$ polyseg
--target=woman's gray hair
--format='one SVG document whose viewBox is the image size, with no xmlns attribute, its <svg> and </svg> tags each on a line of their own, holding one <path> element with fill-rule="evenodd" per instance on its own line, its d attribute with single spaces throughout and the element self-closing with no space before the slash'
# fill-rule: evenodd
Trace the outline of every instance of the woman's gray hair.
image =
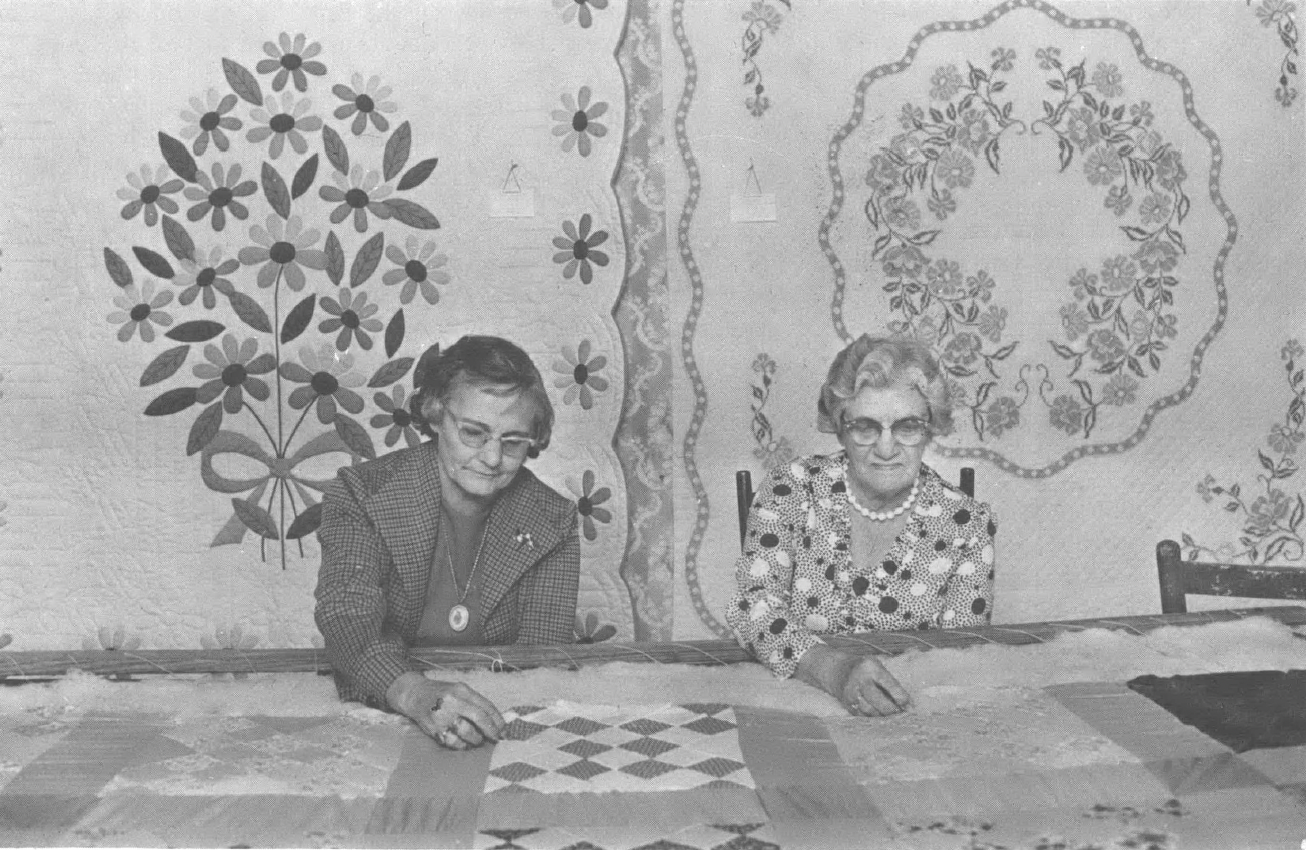
<svg viewBox="0 0 1306 850">
<path fill-rule="evenodd" d="M 883 388 L 896 384 L 914 387 L 926 399 L 932 434 L 949 434 L 953 428 L 953 414 L 950 402 L 950 392 L 946 377 L 929 347 L 918 340 L 906 336 L 878 337 L 864 334 L 834 357 L 818 399 L 817 429 L 826 433 L 839 433 L 844 407 L 864 387 Z"/>
<path fill-rule="evenodd" d="M 442 352 L 438 344 L 430 347 L 421 357 L 414 371 L 414 394 L 410 401 L 410 413 L 417 428 L 428 437 L 434 437 L 433 423 L 440 419 L 445 404 L 458 385 L 471 385 L 501 395 L 521 394 L 535 403 L 536 413 L 531 437 L 537 442 L 530 452 L 532 458 L 549 445 L 554 418 L 554 411 L 541 374 L 525 351 L 507 339 L 491 336 L 464 336 Z"/>
</svg>

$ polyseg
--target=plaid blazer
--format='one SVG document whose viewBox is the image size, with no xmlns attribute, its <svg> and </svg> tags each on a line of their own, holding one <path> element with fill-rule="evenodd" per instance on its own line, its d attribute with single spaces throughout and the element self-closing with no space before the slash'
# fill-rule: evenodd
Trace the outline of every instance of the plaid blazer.
<svg viewBox="0 0 1306 850">
<path fill-rule="evenodd" d="M 441 504 L 437 442 L 431 441 L 352 467 L 343 467 L 326 492 L 318 535 L 323 553 L 316 590 L 315 620 L 324 640 L 341 698 L 387 709 L 385 691 L 401 673 L 421 669 L 407 654 L 423 615 L 437 537 Z M 541 482 L 524 465 L 491 509 L 485 534 L 481 596 L 487 645 L 573 643 L 580 557 L 576 505 Z"/>
</svg>

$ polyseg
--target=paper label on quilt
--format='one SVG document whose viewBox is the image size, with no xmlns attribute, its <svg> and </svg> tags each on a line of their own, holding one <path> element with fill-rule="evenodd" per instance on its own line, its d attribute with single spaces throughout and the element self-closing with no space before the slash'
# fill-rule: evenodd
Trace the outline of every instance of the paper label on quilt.
<svg viewBox="0 0 1306 850">
<path fill-rule="evenodd" d="M 531 218 L 535 216 L 535 190 L 531 188 L 524 188 L 519 191 L 509 192 L 494 191 L 489 195 L 489 213 L 491 218 Z"/>
<path fill-rule="evenodd" d="M 776 198 L 773 193 L 763 193 L 761 194 L 732 194 L 730 201 L 730 214 L 732 223 L 749 223 L 772 222 L 777 221 L 777 207 Z"/>
</svg>

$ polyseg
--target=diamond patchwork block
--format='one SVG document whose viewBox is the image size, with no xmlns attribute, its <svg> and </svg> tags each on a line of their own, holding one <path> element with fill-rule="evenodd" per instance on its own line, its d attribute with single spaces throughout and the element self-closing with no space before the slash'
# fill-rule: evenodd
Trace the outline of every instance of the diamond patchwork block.
<svg viewBox="0 0 1306 850">
<path fill-rule="evenodd" d="M 709 786 L 756 787 L 740 751 L 736 718 L 730 706 L 716 703 L 622 707 L 560 702 L 547 706 L 527 706 L 507 712 L 505 734 L 493 751 L 484 791 L 525 790 L 546 793 L 683 790 Z"/>
</svg>

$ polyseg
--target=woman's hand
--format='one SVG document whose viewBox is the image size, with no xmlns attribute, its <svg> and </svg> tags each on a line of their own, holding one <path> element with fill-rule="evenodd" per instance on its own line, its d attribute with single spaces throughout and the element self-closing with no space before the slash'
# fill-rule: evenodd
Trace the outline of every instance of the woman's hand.
<svg viewBox="0 0 1306 850">
<path fill-rule="evenodd" d="M 387 701 L 392 708 L 408 717 L 427 734 L 445 747 L 459 750 L 478 746 L 488 740 L 497 743 L 506 723 L 497 708 L 484 696 L 462 683 L 433 680 L 418 672 L 409 672 L 398 677 L 386 692 Z"/>
<path fill-rule="evenodd" d="M 799 661 L 797 676 L 801 680 L 820 688 L 841 701 L 851 714 L 867 716 L 886 716 L 900 712 L 910 705 L 910 698 L 906 691 L 878 660 L 871 656 L 861 656 L 831 648 L 822 643 L 807 650 Z"/>
</svg>

